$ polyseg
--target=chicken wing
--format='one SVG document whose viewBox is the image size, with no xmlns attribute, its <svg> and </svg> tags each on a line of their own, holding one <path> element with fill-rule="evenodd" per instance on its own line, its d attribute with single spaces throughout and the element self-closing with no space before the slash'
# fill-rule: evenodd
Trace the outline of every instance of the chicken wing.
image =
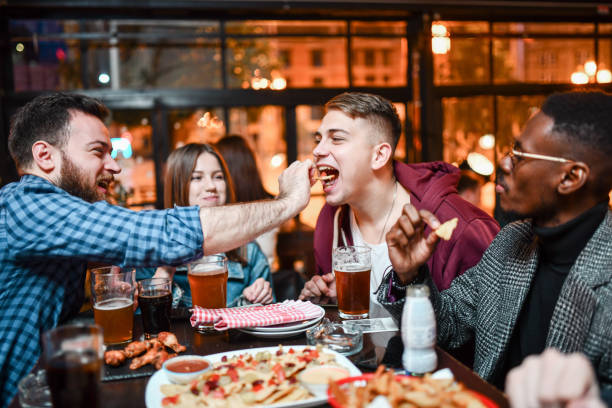
<svg viewBox="0 0 612 408">
<path fill-rule="evenodd" d="M 177 339 L 176 335 L 170 332 L 159 332 L 157 339 L 167 347 L 171 348 L 174 352 L 179 353 L 185 351 L 186 347 L 180 344 Z"/>
<path fill-rule="evenodd" d="M 139 357 L 134 358 L 131 363 L 129 367 L 132 371 L 150 363 L 154 363 L 157 358 L 160 351 L 163 350 L 163 346 L 158 343 L 154 343 L 152 347 L 143 355 Z"/>
<path fill-rule="evenodd" d="M 140 355 L 151 348 L 152 344 L 147 341 L 133 341 L 126 346 L 124 350 L 127 357 L 130 358 L 135 357 Z"/>
<path fill-rule="evenodd" d="M 125 352 L 121 350 L 109 350 L 104 353 L 104 359 L 106 364 L 109 365 L 114 366 L 118 366 L 124 363 L 127 357 Z"/>
</svg>

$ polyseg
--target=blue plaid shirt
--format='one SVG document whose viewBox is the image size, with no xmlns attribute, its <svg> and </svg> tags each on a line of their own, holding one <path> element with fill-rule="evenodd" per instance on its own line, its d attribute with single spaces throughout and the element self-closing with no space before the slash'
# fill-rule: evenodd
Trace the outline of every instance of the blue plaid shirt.
<svg viewBox="0 0 612 408">
<path fill-rule="evenodd" d="M 128 267 L 144 267 L 162 265 L 180 265 L 203 256 L 203 238 L 198 207 L 187 207 L 156 211 L 134 212 L 102 201 L 92 204 L 71 195 L 44 179 L 26 174 L 19 182 L 9 184 L 0 190 L 0 407 L 6 407 L 17 393 L 17 382 L 31 370 L 39 358 L 42 332 L 53 328 L 78 312 L 84 297 L 83 289 L 87 262 L 91 261 Z"/>
</svg>

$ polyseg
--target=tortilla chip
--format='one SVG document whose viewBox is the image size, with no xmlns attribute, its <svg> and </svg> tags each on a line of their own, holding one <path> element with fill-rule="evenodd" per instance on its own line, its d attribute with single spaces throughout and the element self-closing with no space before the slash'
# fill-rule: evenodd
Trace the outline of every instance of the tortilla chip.
<svg viewBox="0 0 612 408">
<path fill-rule="evenodd" d="M 184 385 L 172 384 L 162 384 L 160 388 L 162 393 L 166 396 L 170 396 L 184 393 L 184 392 L 188 391 L 189 387 L 189 386 Z"/>
<path fill-rule="evenodd" d="M 257 403 L 261 403 L 275 393 L 277 389 L 276 387 L 269 386 L 263 388 L 259 391 L 255 392 L 255 396 L 256 396 L 255 400 Z"/>
<path fill-rule="evenodd" d="M 447 241 L 451 238 L 452 234 L 458 223 L 458 218 L 456 217 L 447 221 L 438 227 L 434 232 L 441 238 Z"/>
<path fill-rule="evenodd" d="M 283 403 L 302 400 L 305 399 L 310 398 L 310 393 L 306 390 L 300 387 L 293 387 L 293 389 L 287 394 L 281 398 L 277 399 L 274 403 Z"/>
<path fill-rule="evenodd" d="M 262 403 L 267 405 L 268 404 L 275 403 L 286 396 L 287 395 L 291 393 L 295 387 L 291 386 L 287 387 L 288 388 L 283 389 L 279 386 L 272 394 L 262 401 L 261 400 Z"/>
</svg>

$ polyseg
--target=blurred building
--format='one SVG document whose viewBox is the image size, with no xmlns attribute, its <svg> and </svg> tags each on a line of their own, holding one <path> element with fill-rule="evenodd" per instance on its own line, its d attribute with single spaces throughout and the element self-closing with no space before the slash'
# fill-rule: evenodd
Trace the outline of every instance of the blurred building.
<svg viewBox="0 0 612 408">
<path fill-rule="evenodd" d="M 112 110 L 109 127 L 117 159 L 123 169 L 118 178 L 121 201 L 136 209 L 162 206 L 164 162 L 171 150 L 189 142 L 214 142 L 228 132 L 244 135 L 257 153 L 264 183 L 271 192 L 277 192 L 277 176 L 291 161 L 312 156 L 313 135 L 324 113 L 322 105 L 334 95 L 351 89 L 381 94 L 394 102 L 405 126 L 395 157 L 404 161 L 441 160 L 457 164 L 466 161 L 475 172 L 494 178 L 495 164 L 514 135 L 549 93 L 581 87 L 612 90 L 612 19 L 608 5 L 576 1 L 557 1 L 481 0 L 448 2 L 400 0 L 366 1 L 227 1 L 221 2 L 160 0 L 153 2 L 103 0 L 5 0 L 0 3 L 0 141 L 0 186 L 18 178 L 7 151 L 8 122 L 13 111 L 39 93 L 52 90 L 76 91 L 102 99 Z M 302 222 L 312 226 L 325 199 L 318 184 L 309 207 L 299 216 Z M 490 188 L 482 193 L 487 206 L 495 202 Z"/>
</svg>

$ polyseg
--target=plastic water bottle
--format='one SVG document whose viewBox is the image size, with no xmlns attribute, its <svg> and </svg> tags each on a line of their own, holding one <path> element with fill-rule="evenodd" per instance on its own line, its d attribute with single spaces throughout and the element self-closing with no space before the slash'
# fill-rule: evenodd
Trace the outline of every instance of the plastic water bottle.
<svg viewBox="0 0 612 408">
<path fill-rule="evenodd" d="M 404 346 L 402 361 L 405 370 L 413 374 L 422 374 L 434 371 L 437 366 L 437 355 L 435 350 L 436 336 L 436 321 L 434 311 L 431 303 L 429 299 L 429 288 L 424 285 L 415 285 L 407 288 L 404 308 L 403 308 L 401 333 Z"/>
</svg>

